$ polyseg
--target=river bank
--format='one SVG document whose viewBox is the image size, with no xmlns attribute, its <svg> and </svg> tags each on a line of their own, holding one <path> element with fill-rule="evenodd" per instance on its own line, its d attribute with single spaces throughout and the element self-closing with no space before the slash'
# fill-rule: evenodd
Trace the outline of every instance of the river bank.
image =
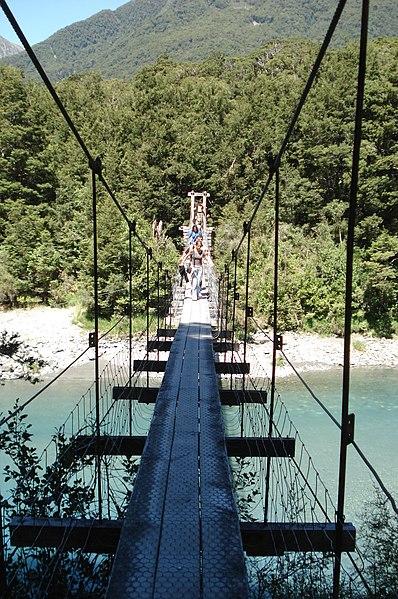
<svg viewBox="0 0 398 599">
<path fill-rule="evenodd" d="M 89 347 L 89 333 L 75 322 L 76 308 L 61 308 L 37 307 L 30 309 L 18 309 L 10 311 L 0 311 L 0 380 L 25 379 L 35 382 L 45 375 L 64 369 L 77 359 L 76 365 L 81 366 L 94 360 L 94 349 Z M 119 352 L 121 348 L 126 346 L 126 342 L 113 338 L 100 342 L 101 356 L 108 359 Z M 10 355 L 7 347 L 16 342 L 19 347 Z M 141 341 L 137 346 L 137 351 L 144 352 L 144 346 Z"/>
<path fill-rule="evenodd" d="M 16 335 L 21 343 L 15 355 L 11 356 L 0 352 L 0 380 L 26 378 L 29 373 L 38 376 L 51 373 L 66 367 L 88 347 L 88 333 L 74 322 L 75 308 L 61 308 L 39 307 L 31 309 L 19 309 L 11 311 L 0 311 L 0 339 Z M 293 372 L 288 360 L 300 371 L 321 370 L 343 366 L 343 339 L 307 334 L 285 333 L 283 337 L 283 349 L 285 356 L 278 356 L 277 376 L 287 376 Z M 356 367 L 379 367 L 389 368 L 398 366 L 398 339 L 379 339 L 354 335 L 351 350 L 351 366 Z M 249 349 L 256 357 L 268 375 L 271 368 L 272 344 L 264 333 L 257 333 L 254 337 L 254 342 L 249 344 Z M 124 342 L 115 340 L 102 347 L 102 351 L 109 354 L 115 353 Z M 92 348 L 80 358 L 79 365 L 94 359 Z M 144 352 L 142 344 L 135 349 Z"/>
<path fill-rule="evenodd" d="M 344 339 L 335 337 L 325 337 L 313 334 L 288 332 L 283 334 L 283 354 L 278 353 L 276 376 L 288 376 L 294 372 L 289 362 L 300 372 L 325 370 L 343 366 L 344 358 Z M 398 367 L 398 339 L 377 338 L 360 335 L 353 335 L 350 350 L 350 363 L 353 368 L 375 367 L 390 368 Z M 262 333 L 257 333 L 250 347 L 256 357 L 265 368 L 268 375 L 270 374 L 272 358 L 272 345 L 267 336 Z"/>
</svg>

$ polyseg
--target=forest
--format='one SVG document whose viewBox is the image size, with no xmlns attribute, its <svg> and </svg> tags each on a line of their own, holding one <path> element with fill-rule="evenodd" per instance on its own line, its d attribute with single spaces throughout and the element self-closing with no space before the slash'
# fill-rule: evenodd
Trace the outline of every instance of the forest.
<svg viewBox="0 0 398 599">
<path fill-rule="evenodd" d="M 34 46 L 34 50 L 52 81 L 58 81 L 76 73 L 95 71 L 107 78 L 131 78 L 142 66 L 154 63 L 161 54 L 166 54 L 174 60 L 198 62 L 207 59 L 213 52 L 220 52 L 227 56 L 241 56 L 256 50 L 262 45 L 274 39 L 283 40 L 295 37 L 299 31 L 301 37 L 311 40 L 320 40 L 324 37 L 338 1 L 322 0 L 307 0 L 303 2 L 291 0 L 131 0 L 115 10 L 104 10 L 83 21 L 78 22 L 60 30 L 47 39 Z M 395 36 L 398 29 L 398 13 L 395 0 L 375 0 L 370 4 L 369 39 Z M 343 17 L 332 39 L 332 44 L 340 46 L 351 40 L 358 39 L 359 31 L 360 0 L 349 0 L 344 9 Z M 23 69 L 27 76 L 40 79 L 26 52 L 5 59 L 7 63 Z"/>
<path fill-rule="evenodd" d="M 153 248 L 172 271 L 182 244 L 179 226 L 188 219 L 188 191 L 209 191 L 211 223 L 216 229 L 216 258 L 220 271 L 228 261 L 267 177 L 269 157 L 278 151 L 318 50 L 317 43 L 299 40 L 269 42 L 251 55 L 232 59 L 218 53 L 199 63 L 178 63 L 165 56 L 127 80 L 107 79 L 96 73 L 74 75 L 58 83 L 55 88 L 91 153 L 101 158 L 105 177 L 126 212 L 149 240 L 152 219 L 163 219 L 166 234 L 160 247 Z M 21 71 L 9 66 L 0 66 L 0 302 L 4 308 L 41 303 L 52 305 L 81 304 L 90 310 L 92 279 L 91 172 L 81 151 L 43 84 L 25 78 Z M 346 229 L 352 154 L 358 49 L 355 43 L 328 52 L 281 164 L 279 323 L 283 330 L 310 330 L 328 334 L 343 333 Z M 368 51 L 354 264 L 353 303 L 353 330 L 389 337 L 398 332 L 398 276 L 397 119 L 398 39 L 372 40 Z M 99 230 L 101 258 L 100 286 L 102 315 L 107 318 L 127 310 L 128 235 L 105 193 L 100 196 Z M 252 227 L 253 248 L 250 266 L 250 291 L 255 314 L 267 323 L 272 320 L 274 207 L 272 195 L 265 197 Z M 142 257 L 138 249 L 134 254 L 134 301 L 138 311 L 144 302 Z"/>
</svg>

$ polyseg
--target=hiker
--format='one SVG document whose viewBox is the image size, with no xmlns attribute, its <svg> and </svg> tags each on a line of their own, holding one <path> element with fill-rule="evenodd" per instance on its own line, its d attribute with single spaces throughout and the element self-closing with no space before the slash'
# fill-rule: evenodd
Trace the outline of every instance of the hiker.
<svg viewBox="0 0 398 599">
<path fill-rule="evenodd" d="M 201 231 L 196 224 L 194 224 L 189 234 L 188 235 L 188 240 L 191 245 L 194 244 L 199 237 L 202 237 L 202 233 Z"/>
<path fill-rule="evenodd" d="M 197 301 L 200 297 L 200 293 L 202 285 L 203 269 L 203 260 L 209 260 L 208 252 L 205 251 L 202 246 L 202 240 L 199 236 L 192 248 L 190 252 L 191 266 L 192 270 L 191 281 L 191 294 L 192 300 Z"/>
<path fill-rule="evenodd" d="M 182 283 L 184 279 L 187 284 L 189 280 L 188 274 L 190 270 L 188 266 L 188 272 L 185 263 L 187 260 L 189 256 L 190 248 L 186 248 L 188 249 L 184 251 L 180 257 L 178 264 L 178 268 L 180 276 L 180 288 L 182 285 Z"/>
</svg>

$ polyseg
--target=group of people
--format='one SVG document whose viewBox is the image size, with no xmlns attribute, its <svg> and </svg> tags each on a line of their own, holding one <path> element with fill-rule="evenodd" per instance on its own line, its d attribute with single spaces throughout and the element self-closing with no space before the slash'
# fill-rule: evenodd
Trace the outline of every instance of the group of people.
<svg viewBox="0 0 398 599">
<path fill-rule="evenodd" d="M 203 248 L 202 233 L 196 224 L 192 228 L 188 236 L 189 245 L 182 254 L 179 261 L 179 272 L 181 277 L 180 284 L 181 286 L 184 279 L 188 284 L 190 274 L 191 282 L 191 296 L 194 301 L 199 299 L 202 286 L 203 272 L 203 262 L 205 261 L 211 263 L 211 259 L 208 250 Z M 186 265 L 189 259 L 189 264 L 187 267 Z"/>
</svg>

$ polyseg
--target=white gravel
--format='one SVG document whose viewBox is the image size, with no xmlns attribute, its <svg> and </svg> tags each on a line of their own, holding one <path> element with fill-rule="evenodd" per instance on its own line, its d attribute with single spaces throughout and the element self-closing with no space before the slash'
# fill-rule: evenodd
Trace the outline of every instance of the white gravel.
<svg viewBox="0 0 398 599">
<path fill-rule="evenodd" d="M 30 356 L 44 364 L 40 369 L 40 375 L 55 371 L 68 365 L 88 347 L 88 333 L 72 322 L 76 308 L 60 308 L 40 307 L 31 309 L 20 309 L 0 312 L 0 336 L 5 332 L 9 335 L 16 334 L 23 343 L 16 356 L 21 360 L 16 360 L 0 354 L 0 378 L 23 378 L 27 371 L 21 363 L 24 358 Z M 90 359 L 88 355 L 86 361 Z"/>
<path fill-rule="evenodd" d="M 11 311 L 0 311 L 0 335 L 5 331 L 9 334 L 16 333 L 23 342 L 24 355 L 32 355 L 46 363 L 40 369 L 40 375 L 66 367 L 88 347 L 88 333 L 72 322 L 76 308 L 61 308 L 39 307 L 31 309 L 19 309 Z M 309 334 L 285 333 L 283 337 L 283 350 L 288 358 L 300 371 L 311 370 L 319 370 L 341 366 L 343 362 L 343 339 Z M 398 367 L 398 339 L 379 339 L 355 335 L 352 340 L 351 363 L 352 367 Z M 269 373 L 271 368 L 272 345 L 263 333 L 257 333 L 253 343 L 249 344 L 250 350 L 254 352 L 265 369 Z M 0 354 L 0 379 L 13 378 L 20 378 L 24 376 L 22 365 Z M 277 370 L 278 376 L 290 375 L 292 371 L 286 360 L 280 357 Z M 113 341 L 108 349 L 115 353 L 122 342 Z M 82 360 L 87 361 L 93 358 L 91 349 Z"/>
<path fill-rule="evenodd" d="M 277 372 L 278 376 L 286 376 L 292 373 L 292 368 L 288 365 L 289 360 L 298 371 L 321 370 L 342 366 L 344 359 L 344 339 L 335 337 L 325 337 L 313 334 L 286 332 L 283 336 L 283 352 L 285 356 L 278 352 L 278 361 Z M 378 367 L 388 368 L 398 367 L 398 339 L 391 339 L 368 337 L 361 335 L 352 335 L 350 353 L 350 367 Z M 251 350 L 257 357 L 269 375 L 271 370 L 272 354 L 272 344 L 266 335 L 259 333 L 255 337 L 254 343 L 249 344 Z"/>
</svg>

